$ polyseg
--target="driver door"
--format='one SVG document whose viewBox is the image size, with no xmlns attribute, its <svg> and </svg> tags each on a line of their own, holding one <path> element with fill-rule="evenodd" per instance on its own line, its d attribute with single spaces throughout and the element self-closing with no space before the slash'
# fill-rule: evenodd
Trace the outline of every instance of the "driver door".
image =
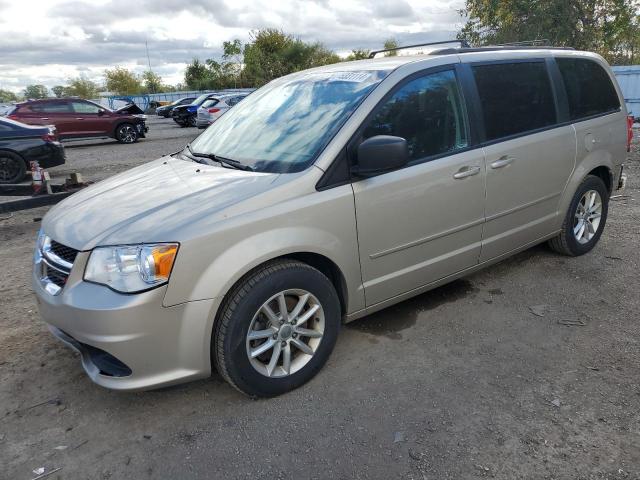
<svg viewBox="0 0 640 480">
<path fill-rule="evenodd" d="M 77 134 L 89 136 L 98 135 L 108 135 L 113 128 L 113 126 L 106 111 L 97 105 L 93 103 L 80 100 L 74 100 L 71 105 L 74 116 L 74 124 Z"/>
<path fill-rule="evenodd" d="M 484 219 L 485 169 L 482 149 L 470 149 L 467 116 L 455 70 L 451 68 L 410 78 L 399 85 L 391 95 L 379 105 L 364 125 L 355 145 L 374 135 L 391 135 L 406 138 L 409 147 L 410 161 L 406 167 L 353 183 L 362 274 L 367 306 L 374 305 L 475 265 L 479 262 Z"/>
</svg>

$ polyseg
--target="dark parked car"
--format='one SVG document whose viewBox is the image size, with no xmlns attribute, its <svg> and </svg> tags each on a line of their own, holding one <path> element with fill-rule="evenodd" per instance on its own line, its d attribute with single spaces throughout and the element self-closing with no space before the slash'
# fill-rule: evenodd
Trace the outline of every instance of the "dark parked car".
<svg viewBox="0 0 640 480">
<path fill-rule="evenodd" d="M 64 149 L 59 140 L 54 126 L 30 126 L 5 118 L 0 118 L 0 183 L 18 183 L 25 177 L 30 161 L 37 161 L 44 168 L 65 164 L 65 156 Z"/>
<path fill-rule="evenodd" d="M 219 92 L 212 92 L 203 94 L 198 97 L 190 104 L 177 106 L 172 109 L 172 119 L 182 127 L 195 127 L 196 125 L 197 109 L 207 100 L 215 98 Z"/>
<path fill-rule="evenodd" d="M 182 105 L 187 105 L 193 102 L 196 97 L 184 97 L 173 102 L 167 105 L 161 106 L 156 109 L 156 114 L 163 117 L 167 118 L 171 117 L 172 111 L 174 107 Z"/>
<path fill-rule="evenodd" d="M 127 113 L 123 111 L 113 111 L 93 102 L 77 98 L 54 99 L 34 100 L 16 104 L 14 109 L 9 113 L 8 117 L 21 122 L 34 125 L 55 125 L 60 139 L 98 138 L 111 137 L 122 143 L 134 143 L 148 131 L 144 116 Z"/>
</svg>

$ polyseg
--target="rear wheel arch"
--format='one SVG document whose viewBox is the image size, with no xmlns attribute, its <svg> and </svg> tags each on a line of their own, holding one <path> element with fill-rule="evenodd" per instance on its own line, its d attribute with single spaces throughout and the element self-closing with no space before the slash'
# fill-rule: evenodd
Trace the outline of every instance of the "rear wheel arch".
<svg viewBox="0 0 640 480">
<path fill-rule="evenodd" d="M 589 175 L 597 176 L 597 177 L 601 178 L 607 189 L 610 195 L 612 193 L 613 181 L 613 173 L 609 167 L 605 166 L 598 166 L 587 173 L 585 177 Z"/>
</svg>

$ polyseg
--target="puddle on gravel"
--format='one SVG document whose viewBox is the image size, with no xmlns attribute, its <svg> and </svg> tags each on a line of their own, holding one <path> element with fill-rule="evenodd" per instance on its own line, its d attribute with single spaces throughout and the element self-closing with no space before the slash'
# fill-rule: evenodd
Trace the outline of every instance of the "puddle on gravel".
<svg viewBox="0 0 640 480">
<path fill-rule="evenodd" d="M 400 332 L 415 324 L 420 313 L 434 309 L 441 305 L 459 300 L 474 292 L 476 289 L 470 281 L 463 279 L 459 279 L 413 298 L 387 308 L 376 313 L 349 323 L 346 327 L 374 335 L 386 337 L 392 339 L 402 339 Z M 375 339 L 371 338 L 371 343 L 378 343 Z"/>
</svg>

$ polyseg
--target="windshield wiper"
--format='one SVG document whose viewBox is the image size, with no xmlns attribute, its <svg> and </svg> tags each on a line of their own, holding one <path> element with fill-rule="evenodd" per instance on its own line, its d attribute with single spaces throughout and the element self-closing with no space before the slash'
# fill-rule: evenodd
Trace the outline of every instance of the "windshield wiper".
<svg viewBox="0 0 640 480">
<path fill-rule="evenodd" d="M 251 166 L 243 164 L 239 161 L 227 158 L 212 153 L 208 153 L 194 152 L 188 143 L 187 148 L 192 156 L 197 159 L 199 158 L 211 160 L 215 161 L 223 165 L 236 169 L 246 171 L 253 171 L 253 168 Z M 210 164 L 209 161 L 205 163 Z"/>
</svg>

